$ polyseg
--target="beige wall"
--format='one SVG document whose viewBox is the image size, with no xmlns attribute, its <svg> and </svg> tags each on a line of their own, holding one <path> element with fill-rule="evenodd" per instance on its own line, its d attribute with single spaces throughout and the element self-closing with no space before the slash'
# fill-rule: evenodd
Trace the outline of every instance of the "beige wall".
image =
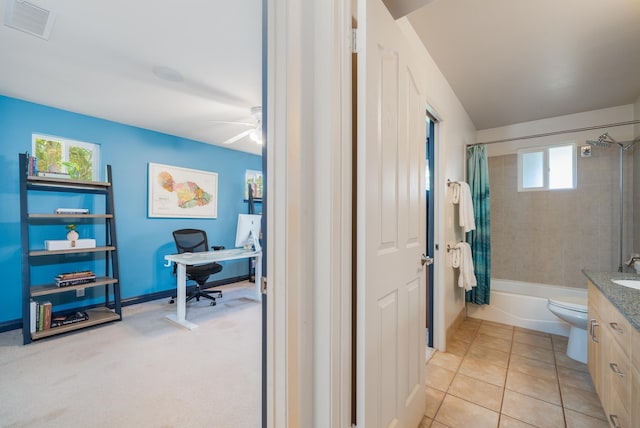
<svg viewBox="0 0 640 428">
<path fill-rule="evenodd" d="M 630 140 L 634 127 L 624 126 L 489 145 L 489 155 L 491 202 L 492 277 L 581 288 L 586 288 L 586 280 L 581 272 L 583 268 L 605 271 L 614 271 L 618 269 L 619 180 L 619 151 L 617 147 L 605 148 L 593 148 L 591 158 L 581 158 L 578 151 L 577 175 L 577 190 L 517 192 L 517 149 L 575 141 L 581 147 L 589 139 L 593 140 L 606 131 L 618 141 Z M 478 141 L 544 133 L 553 131 L 629 121 L 633 118 L 633 105 L 624 106 L 478 132 Z M 623 259 L 631 253 L 633 202 L 632 194 L 633 168 L 633 156 L 627 152 L 624 157 L 625 188 Z"/>
</svg>

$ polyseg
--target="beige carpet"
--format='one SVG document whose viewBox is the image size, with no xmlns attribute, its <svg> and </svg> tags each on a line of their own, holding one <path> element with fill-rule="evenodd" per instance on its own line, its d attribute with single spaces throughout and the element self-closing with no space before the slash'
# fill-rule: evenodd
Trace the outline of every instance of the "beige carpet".
<svg viewBox="0 0 640 428">
<path fill-rule="evenodd" d="M 259 427 L 261 402 L 261 305 L 254 297 L 254 285 L 247 282 L 222 287 L 225 296 L 213 308 L 204 300 L 187 304 L 187 319 L 197 324 L 198 328 L 191 331 L 176 326 L 163 317 L 176 310 L 164 299 L 123 308 L 123 321 L 23 345 L 21 331 L 16 330 L 0 334 L 0 427 L 178 427 Z"/>
</svg>

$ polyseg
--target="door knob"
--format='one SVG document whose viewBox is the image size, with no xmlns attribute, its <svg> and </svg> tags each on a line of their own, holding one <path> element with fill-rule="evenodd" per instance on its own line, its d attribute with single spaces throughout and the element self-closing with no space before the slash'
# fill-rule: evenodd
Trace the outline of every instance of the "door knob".
<svg viewBox="0 0 640 428">
<path fill-rule="evenodd" d="M 433 259 L 432 257 L 428 257 L 424 252 L 421 256 L 421 262 L 422 266 L 428 265 L 432 265 L 434 260 Z"/>
</svg>

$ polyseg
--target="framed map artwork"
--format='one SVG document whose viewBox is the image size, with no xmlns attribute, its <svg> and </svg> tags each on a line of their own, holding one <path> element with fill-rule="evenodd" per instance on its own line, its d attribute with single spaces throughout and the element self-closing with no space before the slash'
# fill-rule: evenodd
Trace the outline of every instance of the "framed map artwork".
<svg viewBox="0 0 640 428">
<path fill-rule="evenodd" d="M 148 163 L 148 217 L 173 218 L 217 218 L 217 204 L 218 174 L 216 173 L 153 163 Z"/>
</svg>

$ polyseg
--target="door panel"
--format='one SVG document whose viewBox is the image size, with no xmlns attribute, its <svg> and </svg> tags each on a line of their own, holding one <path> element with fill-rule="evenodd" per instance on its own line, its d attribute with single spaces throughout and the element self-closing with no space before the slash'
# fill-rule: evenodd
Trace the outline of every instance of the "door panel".
<svg viewBox="0 0 640 428">
<path fill-rule="evenodd" d="M 420 77 L 426 74 L 413 63 L 408 43 L 381 0 L 359 0 L 358 68 L 357 205 L 358 221 L 357 244 L 358 311 L 357 316 L 357 425 L 369 427 L 416 427 L 421 420 L 425 405 L 424 366 L 426 299 L 425 272 L 420 262 L 426 244 L 425 151 L 425 100 L 420 88 Z"/>
</svg>

